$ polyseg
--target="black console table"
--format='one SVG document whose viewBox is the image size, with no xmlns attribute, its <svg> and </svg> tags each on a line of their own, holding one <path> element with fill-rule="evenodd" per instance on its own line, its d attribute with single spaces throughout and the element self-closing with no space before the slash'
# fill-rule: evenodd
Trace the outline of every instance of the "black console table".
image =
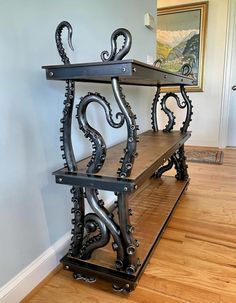
<svg viewBox="0 0 236 303">
<path fill-rule="evenodd" d="M 72 64 L 66 54 L 61 40 L 61 35 L 64 28 L 68 29 L 68 41 L 71 48 L 72 27 L 68 22 L 64 21 L 58 25 L 55 36 L 58 50 L 64 65 L 45 66 L 47 80 L 60 80 L 66 82 L 66 89 L 61 130 L 61 148 L 66 165 L 54 173 L 57 183 L 71 185 L 73 207 L 71 211 L 73 215 L 72 224 L 72 238 L 70 248 L 67 254 L 61 261 L 66 269 L 72 271 L 75 279 L 82 279 L 88 282 L 94 282 L 98 278 L 104 278 L 111 282 L 115 291 L 132 291 L 137 284 L 181 196 L 187 187 L 189 180 L 184 152 L 184 144 L 191 134 L 187 131 L 192 115 L 192 105 L 185 91 L 185 86 L 194 84 L 193 80 L 184 75 L 173 74 L 135 60 L 121 60 L 129 52 L 132 38 L 128 30 L 120 28 L 114 31 L 111 37 L 111 52 L 104 51 L 101 55 L 102 62 L 96 63 Z M 75 91 L 75 82 L 106 83 L 111 84 L 119 110 L 114 119 L 110 103 L 98 93 L 89 93 L 80 99 L 79 103 L 76 107 L 76 116 L 80 129 L 91 143 L 93 149 L 92 156 L 78 162 L 75 158 L 71 137 L 71 125 Z M 135 116 L 123 93 L 121 85 L 153 86 L 157 88 L 151 110 L 151 129 L 137 136 L 138 127 Z M 89 124 L 86 115 L 87 106 L 94 102 L 99 104 L 104 110 L 107 123 L 114 128 L 119 128 L 125 125 L 127 130 L 127 139 L 123 142 L 112 147 L 108 148 L 101 134 Z M 160 100 L 161 108 L 168 116 L 168 122 L 164 130 L 158 130 L 157 115 L 157 107 L 160 97 L 160 90 L 162 86 L 179 86 L 182 101 L 177 94 L 169 92 Z M 185 109 L 186 115 L 183 125 L 179 131 L 173 131 L 175 120 L 174 114 L 167 106 L 166 102 L 170 97 L 174 99 L 180 109 Z M 114 192 L 117 200 L 111 206 L 107 207 L 103 200 L 99 198 L 99 189 Z M 163 177 L 163 173 L 175 166 L 176 172 L 175 177 Z M 117 51 L 117 40 L 120 36 L 125 41 L 121 49 Z M 85 203 L 89 204 L 93 212 L 85 214 Z"/>
</svg>

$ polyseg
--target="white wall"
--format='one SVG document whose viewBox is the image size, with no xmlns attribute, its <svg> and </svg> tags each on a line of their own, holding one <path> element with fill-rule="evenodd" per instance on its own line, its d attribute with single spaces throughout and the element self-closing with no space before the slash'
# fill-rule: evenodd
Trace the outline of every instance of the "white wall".
<svg viewBox="0 0 236 303">
<path fill-rule="evenodd" d="M 223 83 L 225 52 L 226 36 L 227 20 L 228 0 L 209 0 L 208 18 L 206 42 L 205 72 L 204 79 L 204 92 L 188 93 L 189 97 L 193 102 L 194 110 L 193 120 L 190 127 L 192 131 L 192 136 L 188 142 L 188 144 L 196 145 L 215 146 L 219 146 L 219 134 L 221 111 L 221 103 Z M 201 0 L 158 0 L 158 8 L 184 4 L 201 2 Z"/>
<path fill-rule="evenodd" d="M 60 21 L 67 20 L 73 25 L 74 31 L 73 40 L 75 52 L 70 54 L 72 62 L 100 61 L 100 52 L 106 49 L 110 51 L 110 35 L 117 27 L 127 27 L 133 35 L 133 47 L 127 58 L 135 58 L 142 61 L 146 61 L 146 55 L 155 55 L 155 31 L 151 31 L 144 27 L 144 14 L 148 12 L 155 16 L 156 10 L 156 0 L 143 1 L 131 0 L 127 1 L 103 0 L 98 1 L 88 0 L 84 1 L 70 0 L 51 1 L 21 0 L 0 1 L 0 60 L 1 64 L 0 77 L 1 88 L 0 92 L 1 108 L 0 127 L 1 131 L 0 150 L 1 155 L 0 206 L 0 237 L 1 241 L 0 258 L 0 287 L 28 265 L 70 229 L 70 200 L 69 187 L 56 185 L 51 173 L 62 166 L 59 137 L 59 131 L 65 85 L 61 82 L 46 81 L 44 72 L 40 66 L 50 64 L 60 64 L 60 60 L 55 46 L 54 37 L 55 28 Z M 125 87 L 124 91 L 139 118 L 138 122 L 143 130 L 149 128 L 150 106 L 153 96 L 153 89 Z M 90 116 L 100 127 L 109 145 L 122 139 L 125 135 L 124 129 L 117 131 L 114 137 L 114 129 L 108 129 L 103 125 L 104 115 L 100 110 L 96 111 L 91 110 Z M 89 91 L 101 91 L 107 98 L 115 109 L 115 103 L 109 85 L 100 85 L 78 84 L 76 102 Z M 86 140 L 77 134 L 78 129 L 74 122 L 73 129 L 78 160 L 89 153 L 90 149 Z"/>
</svg>

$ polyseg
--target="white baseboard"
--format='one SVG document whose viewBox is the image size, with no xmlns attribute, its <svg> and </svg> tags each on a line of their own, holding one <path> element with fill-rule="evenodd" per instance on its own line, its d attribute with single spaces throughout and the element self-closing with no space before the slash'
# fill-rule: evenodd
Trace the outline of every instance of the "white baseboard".
<svg viewBox="0 0 236 303">
<path fill-rule="evenodd" d="M 44 279 L 52 270 L 56 268 L 59 263 L 60 258 L 64 256 L 68 249 L 71 234 L 68 232 L 61 238 L 57 241 L 30 264 L 7 283 L 0 289 L 0 303 L 18 303 Z"/>
<path fill-rule="evenodd" d="M 46 276 L 56 268 L 59 263 L 59 260 L 67 253 L 70 241 L 71 235 L 70 231 L 57 241 L 30 264 L 2 287 L 0 290 L 0 303 L 18 303 L 38 285 Z M 109 207 L 115 200 L 114 196 L 107 198 L 106 206 Z"/>
<path fill-rule="evenodd" d="M 209 141 L 195 140 L 189 139 L 185 144 L 186 146 L 190 145 L 188 146 L 199 146 L 214 147 L 219 147 L 218 143 L 217 142 L 208 140 Z"/>
</svg>

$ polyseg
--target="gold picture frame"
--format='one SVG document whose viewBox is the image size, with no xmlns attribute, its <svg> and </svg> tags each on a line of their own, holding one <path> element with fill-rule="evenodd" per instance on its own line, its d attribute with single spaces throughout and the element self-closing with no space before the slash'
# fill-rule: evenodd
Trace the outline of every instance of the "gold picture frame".
<svg viewBox="0 0 236 303">
<path fill-rule="evenodd" d="M 156 56 L 157 54 L 156 66 L 168 71 L 176 73 L 181 73 L 182 66 L 187 63 L 192 67 L 189 76 L 196 80 L 197 84 L 186 88 L 189 91 L 203 91 L 203 78 L 204 68 L 205 46 L 208 8 L 208 1 L 191 4 L 183 5 L 161 8 L 157 9 L 157 39 Z M 167 91 L 164 87 L 161 91 Z"/>
</svg>

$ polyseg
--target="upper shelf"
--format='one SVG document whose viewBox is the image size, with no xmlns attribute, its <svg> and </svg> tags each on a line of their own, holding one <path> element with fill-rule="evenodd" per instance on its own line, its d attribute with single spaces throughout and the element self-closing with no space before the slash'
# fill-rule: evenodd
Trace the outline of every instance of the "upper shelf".
<svg viewBox="0 0 236 303">
<path fill-rule="evenodd" d="M 188 77 L 168 72 L 153 66 L 134 60 L 117 60 L 119 61 L 99 62 L 92 63 L 72 64 L 44 66 L 42 68 L 46 70 L 46 78 L 49 80 L 72 80 L 80 82 L 110 83 L 112 77 L 118 77 L 121 84 L 148 86 L 155 86 L 157 85 L 166 86 L 192 85 L 196 84 L 194 80 Z"/>
</svg>

